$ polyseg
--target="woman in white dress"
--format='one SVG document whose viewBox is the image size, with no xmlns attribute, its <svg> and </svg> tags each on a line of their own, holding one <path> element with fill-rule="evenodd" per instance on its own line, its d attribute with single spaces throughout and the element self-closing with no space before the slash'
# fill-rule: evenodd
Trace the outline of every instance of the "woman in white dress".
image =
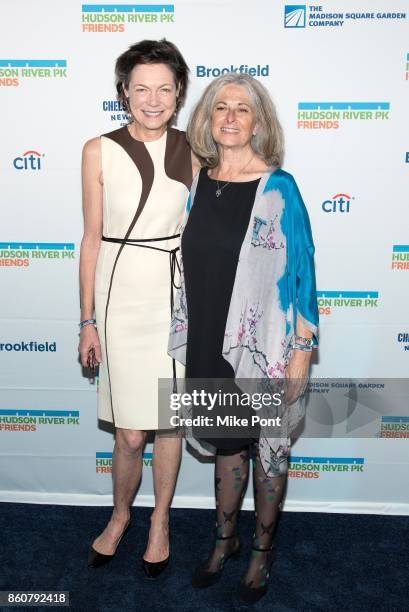
<svg viewBox="0 0 409 612">
<path fill-rule="evenodd" d="M 166 353 L 170 314 L 170 295 L 175 282 L 173 278 L 180 226 L 193 173 L 191 153 L 184 133 L 169 127 L 185 98 L 189 70 L 179 50 L 170 41 L 139 41 L 117 59 L 116 78 L 118 97 L 132 117 L 127 126 L 88 141 L 83 149 L 83 187 L 84 233 L 81 245 L 80 276 L 81 292 L 80 355 L 84 367 L 93 353 L 99 365 L 98 417 L 115 425 L 115 444 L 113 454 L 114 509 L 110 521 L 90 547 L 88 565 L 98 568 L 112 559 L 121 538 L 129 526 L 130 507 L 141 477 L 143 449 L 148 431 L 158 430 L 158 378 L 172 377 L 172 361 Z M 181 441 L 179 437 L 155 435 L 153 458 L 155 508 L 152 514 L 148 544 L 142 560 L 145 574 L 152 579 L 164 570 L 169 560 L 168 515 L 181 457 Z"/>
</svg>

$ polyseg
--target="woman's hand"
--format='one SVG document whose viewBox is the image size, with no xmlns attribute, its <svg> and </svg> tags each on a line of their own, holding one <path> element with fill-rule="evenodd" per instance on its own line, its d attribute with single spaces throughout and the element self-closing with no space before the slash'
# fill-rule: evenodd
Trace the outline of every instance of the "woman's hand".
<svg viewBox="0 0 409 612">
<path fill-rule="evenodd" d="M 95 358 L 98 364 L 102 362 L 101 349 L 98 334 L 96 329 L 93 325 L 89 324 L 84 327 L 80 332 L 80 340 L 78 349 L 82 366 L 86 368 L 88 365 L 88 358 L 90 349 L 94 347 L 95 353 Z"/>
<path fill-rule="evenodd" d="M 311 352 L 304 351 L 294 348 L 292 356 L 288 364 L 285 375 L 286 377 L 286 401 L 287 405 L 290 405 L 296 401 L 304 392 L 308 382 L 310 361 L 311 357 Z"/>
</svg>

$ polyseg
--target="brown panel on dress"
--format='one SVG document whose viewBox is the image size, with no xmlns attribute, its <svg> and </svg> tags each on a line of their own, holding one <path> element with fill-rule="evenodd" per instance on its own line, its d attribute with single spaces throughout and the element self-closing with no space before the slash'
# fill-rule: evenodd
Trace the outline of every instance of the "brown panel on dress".
<svg viewBox="0 0 409 612">
<path fill-rule="evenodd" d="M 166 175 L 171 179 L 175 180 L 185 185 L 189 191 L 193 180 L 192 172 L 191 151 L 186 139 L 186 133 L 173 128 L 168 129 L 165 156 L 165 163 L 164 161 Z"/>
</svg>

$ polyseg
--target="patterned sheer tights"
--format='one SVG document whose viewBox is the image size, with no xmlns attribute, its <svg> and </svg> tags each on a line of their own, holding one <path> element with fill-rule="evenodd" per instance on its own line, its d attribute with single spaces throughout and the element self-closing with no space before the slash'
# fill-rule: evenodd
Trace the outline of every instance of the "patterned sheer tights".
<svg viewBox="0 0 409 612">
<path fill-rule="evenodd" d="M 216 539 L 215 546 L 207 561 L 206 570 L 214 572 L 223 567 L 224 559 L 234 553 L 239 547 L 239 541 L 236 532 L 237 518 L 245 491 L 248 478 L 250 449 L 246 449 L 234 454 L 227 454 L 223 451 L 218 451 L 215 470 L 216 518 L 217 538 L 233 537 L 226 539 Z M 253 536 L 253 547 L 261 550 L 252 549 L 249 564 L 244 579 L 245 583 L 254 588 L 261 586 L 268 577 L 271 553 L 267 550 L 271 547 L 278 514 L 280 508 L 286 481 L 287 474 L 271 478 L 265 476 L 259 455 L 256 443 L 251 448 L 253 463 L 253 476 L 256 526 Z"/>
</svg>

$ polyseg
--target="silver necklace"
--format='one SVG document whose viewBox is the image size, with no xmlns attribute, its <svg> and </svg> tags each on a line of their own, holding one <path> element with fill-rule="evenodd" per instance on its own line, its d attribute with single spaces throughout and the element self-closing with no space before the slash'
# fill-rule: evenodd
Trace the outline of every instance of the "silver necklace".
<svg viewBox="0 0 409 612">
<path fill-rule="evenodd" d="M 220 188 L 219 182 L 216 178 L 217 188 L 217 189 L 215 193 L 217 198 L 218 197 L 222 194 L 223 189 L 224 189 L 234 180 L 232 179 L 227 182 L 221 187 Z M 235 178 L 240 175 L 253 159 L 254 155 L 251 156 L 251 157 L 245 165 L 241 169 L 236 175 L 234 178 Z"/>
</svg>

